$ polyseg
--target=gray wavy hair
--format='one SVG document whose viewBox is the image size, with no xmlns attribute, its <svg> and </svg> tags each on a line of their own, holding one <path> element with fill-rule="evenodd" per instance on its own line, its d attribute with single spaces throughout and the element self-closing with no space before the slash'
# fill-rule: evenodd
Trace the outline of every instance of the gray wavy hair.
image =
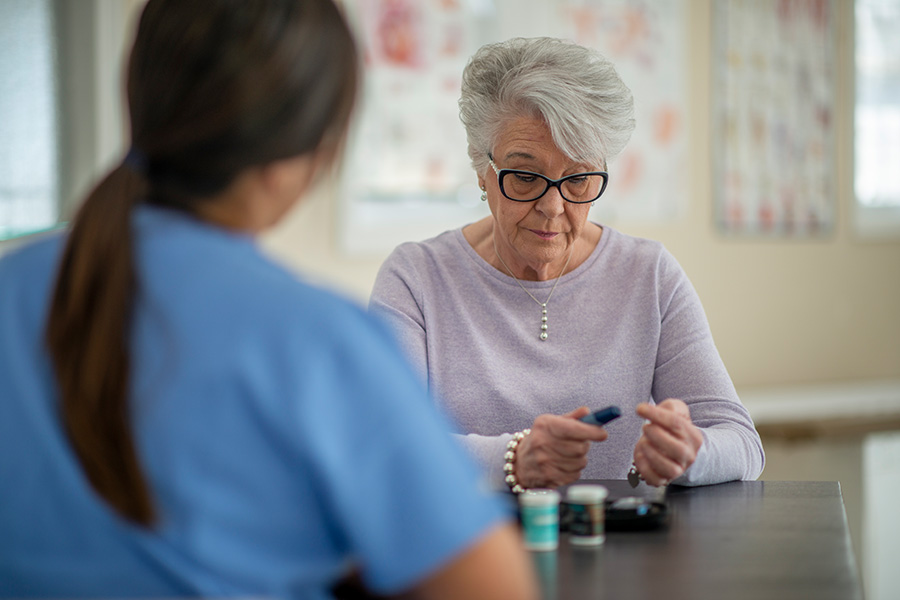
<svg viewBox="0 0 900 600">
<path fill-rule="evenodd" d="M 469 155 L 476 173 L 483 173 L 488 166 L 488 155 L 500 133 L 510 120 L 525 116 L 540 118 L 545 121 L 558 148 L 574 161 L 602 165 L 620 153 L 628 141 L 635 126 L 633 97 L 610 61 L 594 50 L 561 39 L 541 37 L 537 38 L 515 38 L 481 47 L 469 61 L 463 72 L 461 96 L 459 100 L 460 118 L 466 130 Z"/>
</svg>

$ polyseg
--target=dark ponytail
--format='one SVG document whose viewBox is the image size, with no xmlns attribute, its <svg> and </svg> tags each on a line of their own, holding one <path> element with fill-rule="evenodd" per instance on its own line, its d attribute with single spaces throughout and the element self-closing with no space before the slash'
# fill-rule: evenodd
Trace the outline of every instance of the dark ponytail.
<svg viewBox="0 0 900 600">
<path fill-rule="evenodd" d="M 121 514 L 141 524 L 150 524 L 154 519 L 154 510 L 131 437 L 127 398 L 130 375 L 128 342 L 135 277 L 133 269 L 131 233 L 131 209 L 143 193 L 142 178 L 126 165 L 113 171 L 91 192 L 77 213 L 63 253 L 46 329 L 46 340 L 55 368 L 61 395 L 61 410 L 66 433 L 92 487 Z"/>
<path fill-rule="evenodd" d="M 149 0 L 144 8 L 129 61 L 127 91 L 133 152 L 92 191 L 76 216 L 65 247 L 50 308 L 45 337 L 59 387 L 63 427 L 92 487 L 122 516 L 141 525 L 152 525 L 157 515 L 133 440 L 129 398 L 131 389 L 130 332 L 137 278 L 133 258 L 132 209 L 139 201 L 191 212 L 202 202 L 212 202 L 244 169 L 281 159 L 316 153 L 332 159 L 343 141 L 356 95 L 358 72 L 356 47 L 345 21 L 331 0 Z"/>
</svg>

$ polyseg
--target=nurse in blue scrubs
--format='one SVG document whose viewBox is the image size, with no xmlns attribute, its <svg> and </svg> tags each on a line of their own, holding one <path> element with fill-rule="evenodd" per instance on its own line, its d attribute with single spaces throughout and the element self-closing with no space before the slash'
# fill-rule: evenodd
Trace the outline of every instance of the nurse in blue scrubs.
<svg viewBox="0 0 900 600">
<path fill-rule="evenodd" d="M 426 598 L 532 598 L 535 590 L 529 564 L 505 510 L 478 488 L 479 474 L 447 434 L 447 427 L 385 332 L 355 305 L 297 279 L 262 254 L 254 236 L 277 222 L 337 160 L 352 110 L 359 75 L 357 52 L 344 20 L 330 0 L 149 0 L 144 9 L 126 73 L 132 149 L 86 198 L 68 231 L 19 248 L 0 263 L 0 597 L 82 597 L 267 596 L 283 598 L 328 598 L 335 583 L 353 570 L 369 590 L 386 595 L 411 590 Z"/>
</svg>

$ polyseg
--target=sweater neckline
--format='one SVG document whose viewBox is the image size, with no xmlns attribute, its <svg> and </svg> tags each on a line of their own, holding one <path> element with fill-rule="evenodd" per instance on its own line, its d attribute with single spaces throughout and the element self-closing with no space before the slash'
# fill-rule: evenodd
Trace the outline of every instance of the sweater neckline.
<svg viewBox="0 0 900 600">
<path fill-rule="evenodd" d="M 467 225 L 453 230 L 454 238 L 465 253 L 477 267 L 490 276 L 509 285 L 517 285 L 510 275 L 497 269 L 478 254 L 466 239 L 462 232 Z M 562 276 L 559 280 L 560 284 L 578 277 L 595 263 L 609 241 L 617 232 L 608 226 L 593 222 L 597 225 L 603 227 L 601 237 L 596 246 L 586 260 L 576 268 Z M 526 288 L 541 289 L 552 286 L 555 282 L 556 277 L 543 281 L 519 280 Z"/>
</svg>

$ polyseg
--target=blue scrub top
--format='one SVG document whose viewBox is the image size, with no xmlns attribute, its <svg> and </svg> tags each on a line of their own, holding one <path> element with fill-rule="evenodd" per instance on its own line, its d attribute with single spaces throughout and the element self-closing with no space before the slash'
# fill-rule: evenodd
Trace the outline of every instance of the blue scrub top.
<svg viewBox="0 0 900 600">
<path fill-rule="evenodd" d="M 479 487 L 479 472 L 447 434 L 448 427 L 384 330 L 356 305 L 302 282 L 263 256 L 251 238 L 219 229 L 174 211 L 140 206 L 133 219 L 138 286 L 132 334 L 132 414 L 137 448 L 161 518 L 153 529 L 141 529 L 121 519 L 89 487 L 60 427 L 57 392 L 42 339 L 53 280 L 64 237 L 57 236 L 23 247 L 0 261 L 0 596 L 237 596 L 250 594 L 289 598 L 326 598 L 331 584 L 354 564 L 362 570 L 364 581 L 378 593 L 398 592 L 429 575 L 507 517 L 502 507 Z"/>
</svg>

